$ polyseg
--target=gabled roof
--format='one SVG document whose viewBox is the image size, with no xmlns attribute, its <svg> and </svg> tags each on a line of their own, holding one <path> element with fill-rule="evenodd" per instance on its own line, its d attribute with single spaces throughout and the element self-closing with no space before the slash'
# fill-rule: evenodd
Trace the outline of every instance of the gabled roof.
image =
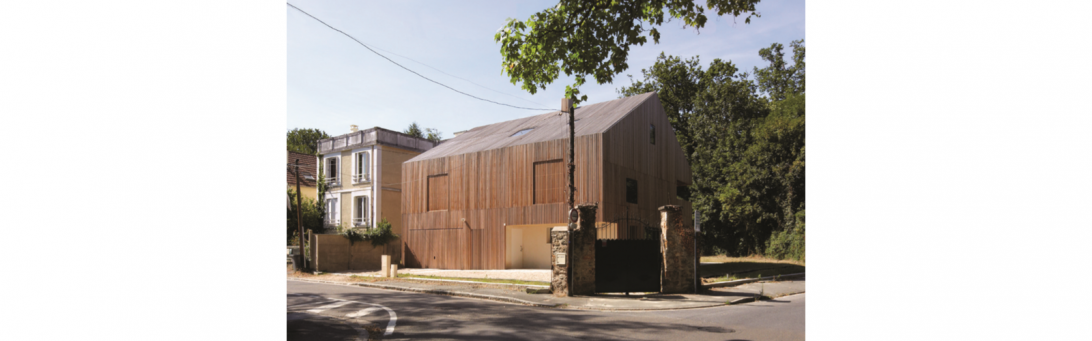
<svg viewBox="0 0 1092 341">
<path fill-rule="evenodd" d="M 560 115 L 560 110 L 549 113 L 527 117 L 473 128 L 407 161 L 410 162 L 476 152 L 532 143 L 568 138 L 568 115 Z M 645 101 L 657 97 L 653 91 L 645 94 L 578 107 L 576 111 L 575 135 L 579 136 L 603 133 Z M 512 135 L 529 128 L 533 129 L 517 136 Z"/>
<path fill-rule="evenodd" d="M 287 162 L 289 166 L 286 167 L 287 179 L 287 184 L 290 186 L 296 186 L 295 176 L 292 170 L 295 160 L 299 159 L 302 172 L 300 174 L 301 186 L 312 187 L 316 187 L 317 185 L 316 179 L 317 175 L 317 160 L 315 156 L 307 154 L 288 151 L 287 154 Z M 308 180 L 307 177 L 311 175 L 312 179 Z"/>
</svg>

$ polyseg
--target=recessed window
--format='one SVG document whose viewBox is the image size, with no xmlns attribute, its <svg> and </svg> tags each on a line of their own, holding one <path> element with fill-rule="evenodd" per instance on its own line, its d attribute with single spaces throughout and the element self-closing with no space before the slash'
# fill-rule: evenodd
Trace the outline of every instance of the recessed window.
<svg viewBox="0 0 1092 341">
<path fill-rule="evenodd" d="M 369 221 L 368 210 L 368 197 L 364 196 L 359 196 L 355 198 L 354 208 L 355 214 L 353 222 L 354 227 L 364 226 L 368 226 Z"/>
<path fill-rule="evenodd" d="M 564 180 L 565 170 L 562 160 L 545 161 L 533 163 L 533 204 L 559 203 L 564 202 L 566 184 Z"/>
<path fill-rule="evenodd" d="M 650 124 L 650 142 L 653 146 L 654 145 L 656 144 L 655 127 L 654 125 Z"/>
<path fill-rule="evenodd" d="M 678 199 L 685 201 L 690 201 L 690 193 L 688 185 L 681 182 L 677 181 L 676 191 Z"/>
<path fill-rule="evenodd" d="M 326 167 L 325 172 L 327 183 L 331 185 L 337 185 L 339 182 L 338 175 L 339 171 L 338 166 L 338 157 L 332 157 L 327 159 L 326 160 Z"/>
<path fill-rule="evenodd" d="M 528 128 L 518 131 L 509 137 L 514 137 L 523 135 L 533 130 L 535 128 Z"/>
<path fill-rule="evenodd" d="M 427 211 L 447 210 L 449 203 L 449 196 L 448 178 L 447 174 L 428 176 L 427 191 Z"/>
<path fill-rule="evenodd" d="M 338 225 L 339 222 L 337 200 L 336 198 L 331 198 L 326 200 L 326 212 L 325 223 L 329 226 Z"/>
<path fill-rule="evenodd" d="M 353 183 L 362 183 L 370 181 L 370 160 L 368 152 L 359 152 L 354 154 Z"/>
<path fill-rule="evenodd" d="M 638 202 L 638 184 L 636 180 L 627 178 L 626 181 L 626 200 L 628 203 L 637 204 Z"/>
</svg>

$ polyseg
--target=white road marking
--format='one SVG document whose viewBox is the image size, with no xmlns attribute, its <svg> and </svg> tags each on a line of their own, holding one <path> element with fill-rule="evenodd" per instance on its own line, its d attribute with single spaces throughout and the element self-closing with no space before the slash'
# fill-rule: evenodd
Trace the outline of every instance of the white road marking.
<svg viewBox="0 0 1092 341">
<path fill-rule="evenodd" d="M 338 300 L 342 302 L 340 302 L 332 304 L 311 309 L 307 310 L 307 312 L 314 313 L 320 313 L 323 311 L 330 309 L 339 307 L 353 303 L 355 302 L 351 301 L 344 301 Z"/>
<path fill-rule="evenodd" d="M 392 334 L 394 330 L 397 319 L 397 316 L 393 310 L 384 306 L 377 304 L 371 304 L 371 305 L 383 308 L 387 311 L 390 317 L 388 325 L 385 332 L 384 336 L 388 336 Z"/>
<path fill-rule="evenodd" d="M 381 308 L 375 307 L 371 307 L 360 310 L 354 313 L 351 313 L 345 316 L 352 318 L 364 316 L 376 311 L 381 310 Z"/>
<path fill-rule="evenodd" d="M 365 304 L 384 309 L 389 315 L 389 320 L 388 325 L 385 331 L 384 336 L 392 335 L 396 325 L 397 318 L 397 314 L 391 309 L 382 305 L 355 301 L 350 301 L 333 298 L 328 298 L 317 295 L 312 295 L 324 298 L 329 300 L 339 302 L 329 305 L 307 310 L 309 312 L 317 313 L 325 310 L 342 306 L 352 303 L 356 303 Z M 367 308 L 345 316 L 350 317 L 356 317 L 365 315 L 378 310 L 374 308 Z M 298 304 L 294 306 L 304 305 L 309 303 Z M 323 304 L 327 302 L 319 302 Z"/>
</svg>

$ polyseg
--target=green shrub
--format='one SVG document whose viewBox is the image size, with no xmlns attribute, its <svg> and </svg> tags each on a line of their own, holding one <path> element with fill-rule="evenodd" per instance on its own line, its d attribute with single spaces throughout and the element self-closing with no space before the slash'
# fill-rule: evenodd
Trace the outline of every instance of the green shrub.
<svg viewBox="0 0 1092 341">
<path fill-rule="evenodd" d="M 301 213 L 302 225 L 305 234 L 307 230 L 312 230 L 316 232 L 322 232 L 324 229 L 321 205 L 318 204 L 316 200 L 304 197 L 302 200 L 303 209 Z M 287 236 L 289 245 L 298 245 L 298 239 L 296 235 L 298 229 L 297 222 L 295 190 L 289 188 L 287 192 L 291 200 L 291 206 L 287 211 Z"/>
<path fill-rule="evenodd" d="M 366 227 L 362 229 L 338 227 L 338 233 L 349 240 L 351 245 L 359 241 L 367 241 L 371 243 L 373 247 L 383 246 L 400 237 L 392 232 L 391 224 L 385 218 L 374 228 Z"/>
<path fill-rule="evenodd" d="M 798 223 L 794 228 L 774 232 L 767 244 L 765 253 L 767 257 L 779 259 L 789 259 L 801 261 L 805 261 L 805 234 L 804 211 L 800 211 L 795 216 Z"/>
</svg>

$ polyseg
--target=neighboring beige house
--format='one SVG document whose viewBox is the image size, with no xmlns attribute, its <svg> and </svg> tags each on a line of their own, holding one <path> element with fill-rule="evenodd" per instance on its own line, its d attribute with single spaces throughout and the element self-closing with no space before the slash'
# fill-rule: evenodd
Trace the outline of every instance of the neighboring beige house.
<svg viewBox="0 0 1092 341">
<path fill-rule="evenodd" d="M 329 187 L 324 198 L 328 226 L 364 227 L 371 226 L 385 218 L 390 222 L 394 233 L 401 234 L 403 226 L 401 217 L 402 163 L 434 147 L 434 142 L 378 127 L 374 127 L 319 141 L 319 152 L 318 161 Z"/>
<path fill-rule="evenodd" d="M 295 160 L 299 159 L 299 164 L 301 169 L 299 189 L 303 194 L 303 198 L 309 198 L 313 200 L 317 200 L 317 159 L 312 155 L 288 151 L 287 154 L 287 163 L 290 167 L 287 167 L 287 188 L 295 191 L 297 187 L 296 180 L 296 176 L 292 170 Z"/>
</svg>

